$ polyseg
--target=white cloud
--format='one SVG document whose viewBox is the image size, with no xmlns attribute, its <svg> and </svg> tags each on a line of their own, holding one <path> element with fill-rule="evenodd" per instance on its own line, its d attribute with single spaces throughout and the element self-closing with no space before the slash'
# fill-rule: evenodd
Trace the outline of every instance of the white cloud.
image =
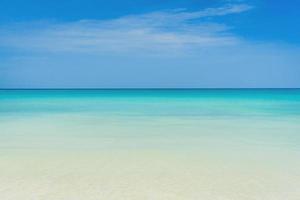
<svg viewBox="0 0 300 200">
<path fill-rule="evenodd" d="M 69 23 L 51 23 L 40 22 L 10 25 L 0 28 L 0 50 L 8 48 L 10 53 L 0 64 L 0 87 L 76 87 L 118 87 L 235 87 L 300 87 L 299 77 L 300 49 L 289 44 L 282 44 L 267 42 L 256 42 L 239 38 L 226 24 L 212 23 L 215 17 L 244 12 L 251 9 L 250 5 L 238 4 L 192 12 L 183 9 L 155 12 L 139 15 L 132 15 L 110 20 L 85 20 Z"/>
<path fill-rule="evenodd" d="M 52 23 L 40 24 L 35 27 L 34 24 L 26 25 L 16 25 L 1 31 L 0 42 L 3 46 L 32 51 L 47 52 L 77 52 L 96 53 L 107 52 L 122 53 L 143 52 L 149 54 L 165 52 L 186 52 L 190 49 L 233 45 L 240 42 L 239 38 L 231 34 L 228 27 L 225 24 L 200 22 L 194 23 L 193 20 L 208 17 L 219 16 L 244 12 L 252 8 L 252 7 L 243 3 L 238 5 L 229 5 L 217 8 L 209 8 L 204 10 L 193 12 L 189 12 L 185 10 L 175 10 L 155 12 L 146 14 L 125 16 L 117 19 L 107 20 L 85 20 L 69 23 Z"/>
</svg>

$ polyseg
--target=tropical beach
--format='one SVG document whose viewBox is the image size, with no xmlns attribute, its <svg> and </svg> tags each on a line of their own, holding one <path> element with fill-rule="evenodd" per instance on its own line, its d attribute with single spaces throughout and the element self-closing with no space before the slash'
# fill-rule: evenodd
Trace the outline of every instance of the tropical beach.
<svg viewBox="0 0 300 200">
<path fill-rule="evenodd" d="M 0 9 L 0 200 L 300 200 L 300 2 L 296 0 L 285 1 L 237 0 L 78 0 L 1 0 Z"/>
<path fill-rule="evenodd" d="M 300 181 L 300 134 L 300 90 L 240 90 L 235 90 L 0 90 L 0 149 L 0 189 L 1 199 L 23 200 L 42 199 L 48 200 L 57 199 L 173 199 L 231 199 L 252 200 L 256 199 L 273 200 L 278 199 L 297 200 L 300 195 L 299 187 Z"/>
</svg>

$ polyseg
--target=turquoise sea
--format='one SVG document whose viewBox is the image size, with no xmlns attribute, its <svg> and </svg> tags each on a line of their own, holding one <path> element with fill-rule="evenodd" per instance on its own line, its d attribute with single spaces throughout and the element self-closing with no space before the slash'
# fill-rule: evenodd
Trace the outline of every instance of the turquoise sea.
<svg viewBox="0 0 300 200">
<path fill-rule="evenodd" d="M 300 89 L 107 89 L 105 90 L 0 90 L 0 200 L 32 200 L 36 199 L 51 200 L 68 200 L 129 199 L 196 200 L 200 199 L 213 200 L 300 200 Z"/>
</svg>

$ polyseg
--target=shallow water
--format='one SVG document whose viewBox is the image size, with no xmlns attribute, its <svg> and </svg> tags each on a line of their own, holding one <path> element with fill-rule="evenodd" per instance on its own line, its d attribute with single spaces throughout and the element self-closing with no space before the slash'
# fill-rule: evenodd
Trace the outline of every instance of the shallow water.
<svg viewBox="0 0 300 200">
<path fill-rule="evenodd" d="M 251 199 L 274 200 L 278 199 L 295 200 L 300 199 L 300 90 L 292 89 L 266 89 L 262 90 L 0 90 L 0 199 L 26 200 L 41 199 L 48 200 L 131 199 L 201 199 L 214 200 Z"/>
</svg>

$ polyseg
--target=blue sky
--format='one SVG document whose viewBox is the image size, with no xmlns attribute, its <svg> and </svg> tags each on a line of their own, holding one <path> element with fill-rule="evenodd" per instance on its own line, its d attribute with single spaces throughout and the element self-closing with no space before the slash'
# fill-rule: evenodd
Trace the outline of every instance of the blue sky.
<svg viewBox="0 0 300 200">
<path fill-rule="evenodd" d="M 300 87 L 300 15 L 298 9 L 300 5 L 300 1 L 296 0 L 289 1 L 231 0 L 114 0 L 107 1 L 95 0 L 38 1 L 34 0 L 20 1 L 14 0 L 2 0 L 0 7 L 0 88 L 118 88 L 173 87 L 177 88 L 194 87 L 206 88 L 227 87 Z"/>
</svg>

